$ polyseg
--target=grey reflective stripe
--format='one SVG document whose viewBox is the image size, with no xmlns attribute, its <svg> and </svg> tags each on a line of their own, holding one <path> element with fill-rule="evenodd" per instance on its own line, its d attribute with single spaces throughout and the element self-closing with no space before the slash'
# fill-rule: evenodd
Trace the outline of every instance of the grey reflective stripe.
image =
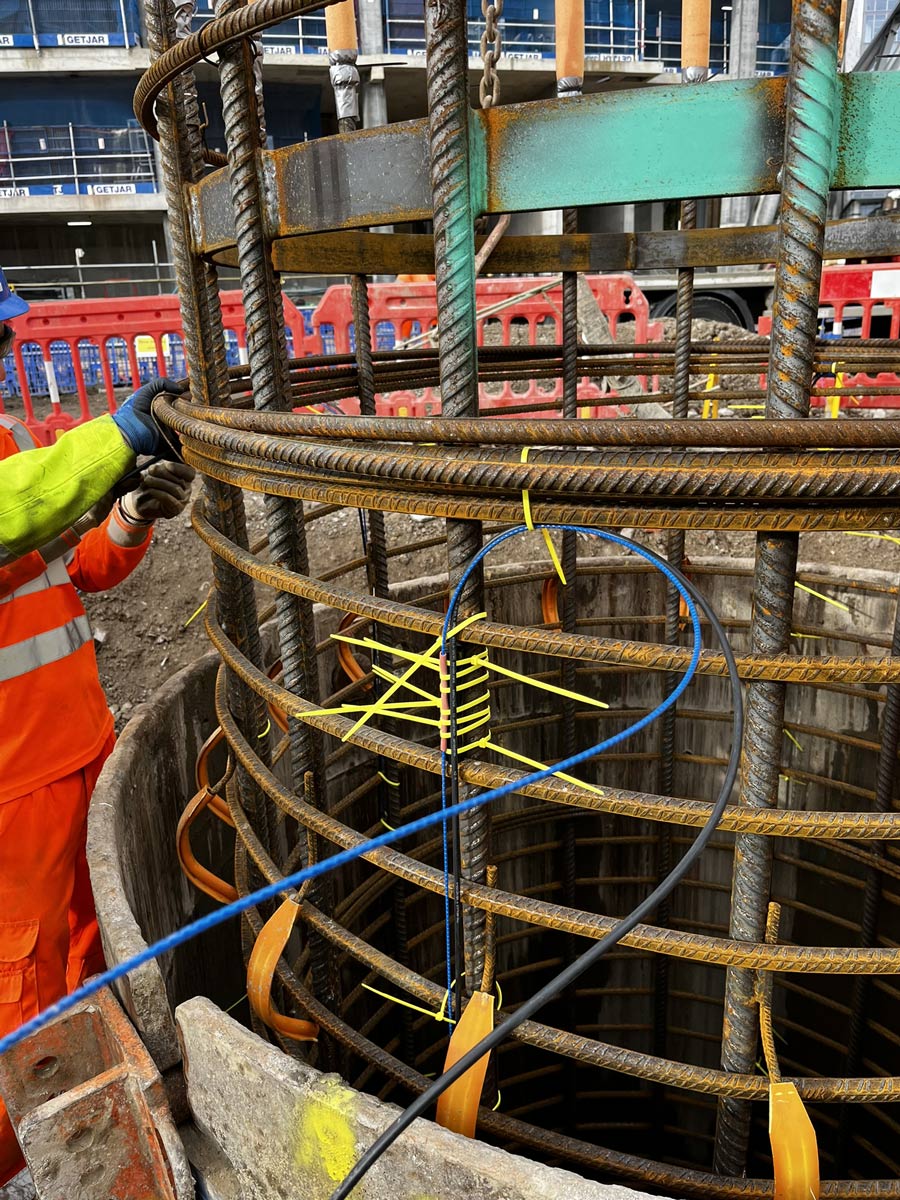
<svg viewBox="0 0 900 1200">
<path fill-rule="evenodd" d="M 0 427 L 8 430 L 11 434 L 19 451 L 28 451 L 36 448 L 36 443 L 27 427 L 19 420 L 6 414 L 0 413 Z"/>
<path fill-rule="evenodd" d="M 8 595 L 0 598 L 0 604 L 5 604 L 31 594 L 70 582 L 64 559 L 60 558 L 52 561 L 47 565 L 46 570 Z"/>
<path fill-rule="evenodd" d="M 61 660 L 77 651 L 92 638 L 90 623 L 86 615 L 82 615 L 57 628 L 0 649 L 0 682 L 4 682 L 27 674 L 42 667 Z"/>
</svg>

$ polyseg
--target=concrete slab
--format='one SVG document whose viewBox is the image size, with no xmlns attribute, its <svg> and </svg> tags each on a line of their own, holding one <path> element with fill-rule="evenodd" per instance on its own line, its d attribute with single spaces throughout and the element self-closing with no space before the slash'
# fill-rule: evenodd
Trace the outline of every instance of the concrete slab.
<svg viewBox="0 0 900 1200">
<path fill-rule="evenodd" d="M 179 1006 L 175 1015 L 184 1055 L 189 1104 L 197 1127 L 227 1157 L 240 1184 L 240 1200 L 327 1200 L 361 1153 L 396 1118 L 397 1107 L 351 1089 L 337 1075 L 326 1075 L 286 1055 L 237 1023 L 206 999 L 195 998 Z M 647 1194 L 619 1186 L 600 1184 L 443 1130 L 429 1121 L 418 1120 L 370 1172 L 360 1191 L 366 1200 L 457 1200 L 462 1195 L 484 1200 L 651 1200 Z"/>
</svg>

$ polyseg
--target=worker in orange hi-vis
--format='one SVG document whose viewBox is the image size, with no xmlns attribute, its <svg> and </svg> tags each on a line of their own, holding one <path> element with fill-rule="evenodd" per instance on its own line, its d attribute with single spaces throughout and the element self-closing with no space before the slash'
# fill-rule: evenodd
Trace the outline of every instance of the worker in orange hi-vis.
<svg viewBox="0 0 900 1200">
<path fill-rule="evenodd" d="M 158 461 L 135 480 L 136 486 L 119 499 L 108 498 L 91 510 L 97 523 L 77 541 L 69 534 L 0 568 L 0 866 L 0 1035 L 9 1033 L 104 966 L 85 853 L 88 802 L 98 775 L 114 744 L 114 724 L 100 683 L 91 630 L 77 591 L 95 592 L 115 587 L 133 571 L 147 552 L 154 522 L 180 514 L 189 500 L 194 470 L 181 462 Z M 16 418 L 0 413 L 0 462 L 36 446 L 30 430 Z M 24 1164 L 4 1108 L 0 1103 L 0 1186 L 17 1174 Z"/>
</svg>

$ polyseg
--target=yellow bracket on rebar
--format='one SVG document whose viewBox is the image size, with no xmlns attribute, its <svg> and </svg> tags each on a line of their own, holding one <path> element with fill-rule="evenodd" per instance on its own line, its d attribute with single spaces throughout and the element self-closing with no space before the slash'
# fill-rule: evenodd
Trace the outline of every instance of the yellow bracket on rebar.
<svg viewBox="0 0 900 1200">
<path fill-rule="evenodd" d="M 760 1014 L 760 1032 L 770 1084 L 769 1095 L 769 1134 L 774 1166 L 775 1200 L 819 1200 L 820 1191 L 819 1162 L 816 1134 L 796 1086 L 782 1079 L 776 1051 L 772 1015 L 773 977 L 771 971 L 759 971 L 757 979 L 757 998 Z M 777 943 L 781 907 L 773 903 L 769 905 L 766 933 L 766 944 Z"/>
<path fill-rule="evenodd" d="M 480 990 L 473 993 L 451 1037 L 444 1064 L 445 1072 L 494 1029 L 495 1001 L 494 995 L 496 952 L 494 913 L 487 912 L 485 924 L 485 957 Z M 490 1055 L 486 1054 L 480 1058 L 442 1093 L 437 1103 L 436 1120 L 439 1125 L 470 1138 L 475 1136 L 478 1109 L 480 1105 L 489 1063 Z M 493 888 L 497 880 L 497 867 L 490 864 L 486 870 L 486 886 Z M 501 1004 L 498 987 L 497 1007 Z"/>
<path fill-rule="evenodd" d="M 563 586 L 567 586 L 567 580 L 561 563 L 549 532 L 546 528 L 542 532 L 548 552 L 557 575 Z M 528 489 L 523 489 L 522 494 L 523 516 L 527 529 L 533 532 L 534 526 Z M 526 463 L 530 447 L 522 447 L 520 458 L 522 463 Z"/>
</svg>

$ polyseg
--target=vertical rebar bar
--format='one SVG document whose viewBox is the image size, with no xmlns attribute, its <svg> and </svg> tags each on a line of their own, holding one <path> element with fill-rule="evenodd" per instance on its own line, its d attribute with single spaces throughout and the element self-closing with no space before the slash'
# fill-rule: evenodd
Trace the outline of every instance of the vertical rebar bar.
<svg viewBox="0 0 900 1200">
<path fill-rule="evenodd" d="M 187 367 L 193 402 L 215 406 L 229 406 L 231 397 L 216 269 L 191 252 L 190 216 L 184 200 L 185 184 L 198 182 L 204 172 L 200 115 L 193 72 L 184 72 L 166 88 L 155 104 L 160 132 L 160 158 L 167 195 L 172 258 L 179 293 Z M 259 669 L 264 665 L 253 581 L 213 553 L 212 562 L 217 619 L 227 635 Z M 206 517 L 224 536 L 245 550 L 249 548 L 242 490 L 206 477 L 204 481 L 204 505 Z M 169 0 L 147 0 L 145 15 L 150 52 L 155 58 L 190 32 L 193 1 L 182 0 L 173 7 Z M 262 761 L 269 762 L 265 740 L 258 740 L 269 718 L 263 700 L 231 671 L 227 672 L 228 705 L 244 735 L 259 748 Z M 242 767 L 238 767 L 234 781 L 242 807 L 257 828 L 267 804 L 260 787 Z"/>
<path fill-rule="evenodd" d="M 354 275 L 351 280 L 351 293 L 355 338 L 355 348 L 359 385 L 360 415 L 373 416 L 376 410 L 375 387 L 367 277 L 363 275 Z M 363 514 L 367 533 L 365 550 L 370 591 L 379 598 L 389 598 L 390 587 L 384 513 L 373 509 Z M 399 767 L 393 760 L 382 757 L 378 761 L 379 787 L 379 809 L 390 828 L 396 828 L 401 822 L 401 785 Z M 407 910 L 408 886 L 398 878 L 391 887 L 392 909 L 391 938 L 394 956 L 404 967 L 409 964 Z M 411 1010 L 404 1009 L 400 1017 L 404 1062 L 413 1063 L 415 1052 Z M 388 642 L 390 636 L 381 625 L 375 624 L 372 631 L 373 638 L 380 643 Z M 395 723 L 386 720 L 382 725 L 388 733 L 396 733 Z M 374 694 L 377 699 L 379 682 L 376 677 L 373 681 Z M 377 653 L 373 651 L 373 665 L 378 661 Z"/>
<path fill-rule="evenodd" d="M 561 99 L 582 95 L 584 69 L 584 3 L 556 4 L 557 96 Z M 567 271 L 562 274 L 562 418 L 575 419 L 578 414 L 578 272 Z M 566 584 L 559 593 L 559 616 L 562 630 L 572 634 L 576 628 L 577 534 L 567 531 L 562 534 L 561 561 Z M 569 813 L 561 817 L 560 877 L 564 904 L 575 909 L 577 905 L 577 814 Z M 576 703 L 569 695 L 561 699 L 560 757 L 565 758 L 577 752 Z M 573 986 L 562 996 L 562 1017 L 565 1027 L 574 1031 L 578 1024 L 577 990 Z M 567 1104 L 571 1110 L 577 1101 L 578 1067 L 572 1060 L 566 1064 L 564 1080 Z M 576 663 L 573 658 L 564 658 L 560 670 L 561 686 L 571 693 L 577 689 Z M 567 236 L 578 232 L 578 210 L 571 208 L 562 211 L 562 230 Z M 574 962 L 578 952 L 577 938 L 566 936 L 564 943 L 564 957 L 567 964 Z"/>
<path fill-rule="evenodd" d="M 684 420 L 689 415 L 690 359 L 692 336 L 694 273 L 693 267 L 682 267 L 677 276 L 675 345 L 673 384 L 673 417 Z M 710 11 L 709 0 L 683 5 L 682 82 L 688 85 L 702 84 L 708 77 Z M 666 1054 L 668 1019 L 669 964 L 666 956 L 655 956 L 654 968 L 653 1052 L 661 1057 Z M 664 713 L 661 721 L 659 789 L 662 795 L 675 794 L 675 743 L 677 712 L 674 705 Z M 681 626 L 681 598 L 674 586 L 668 585 L 665 593 L 664 636 L 667 645 L 677 645 Z M 656 877 L 659 882 L 668 875 L 672 867 L 672 833 L 668 824 L 663 824 L 658 831 Z M 683 567 L 685 555 L 685 534 L 682 529 L 669 532 L 666 541 L 666 557 L 678 570 Z M 680 228 L 685 231 L 696 229 L 698 204 L 695 199 L 685 199 L 680 204 Z M 657 910 L 656 922 L 665 928 L 670 922 L 670 905 L 666 899 Z M 668 673 L 664 678 L 665 693 L 669 694 L 677 686 L 678 676 Z"/>
<path fill-rule="evenodd" d="M 881 738 L 877 766 L 874 811 L 881 813 L 893 811 L 897 776 L 897 757 L 900 746 L 900 684 L 887 684 L 881 727 Z M 868 976 L 860 976 L 854 981 L 845 1063 L 845 1076 L 857 1076 L 861 1071 L 867 1029 L 872 982 Z M 859 946 L 872 946 L 876 944 L 882 897 L 883 873 L 876 864 L 867 869 L 864 889 L 859 938 Z M 840 1177 L 845 1174 L 852 1133 L 856 1118 L 856 1105 L 843 1105 L 840 1114 L 838 1141 L 835 1159 L 835 1174 Z M 890 653 L 894 657 L 900 656 L 900 601 L 895 609 L 895 620 Z M 873 844 L 870 852 L 884 861 L 887 857 L 887 844 L 880 841 Z"/>
<path fill-rule="evenodd" d="M 193 73 L 185 72 L 170 84 L 157 101 L 162 165 L 168 196 L 169 227 L 185 337 L 185 352 L 193 402 L 226 407 L 231 400 L 216 269 L 191 253 L 190 217 L 184 201 L 184 184 L 196 182 L 203 174 L 201 126 Z M 213 554 L 217 618 L 229 636 L 256 666 L 262 667 L 263 659 L 252 581 Z M 206 517 L 229 539 L 246 549 L 248 543 L 242 491 L 206 477 L 205 486 Z M 191 4 L 173 7 L 168 0 L 151 0 L 145 7 L 150 53 L 156 58 L 190 31 Z M 246 737 L 257 738 L 267 719 L 262 699 L 229 671 L 228 676 L 229 703 Z M 238 775 L 242 801 L 252 816 L 262 803 L 257 787 L 243 772 Z"/>
<path fill-rule="evenodd" d="M 280 281 L 273 267 L 265 224 L 266 203 L 264 177 L 265 118 L 262 95 L 260 47 L 246 38 L 220 50 L 220 81 L 232 203 L 245 313 L 248 358 L 254 406 L 258 410 L 286 410 L 291 406 L 288 362 Z M 317 701 L 319 689 L 312 604 L 308 601 L 279 590 L 276 600 L 277 623 L 285 686 L 299 696 Z M 303 505 L 301 501 L 266 495 L 265 512 L 271 560 L 293 572 L 306 575 L 309 568 Z M 312 773 L 316 803 L 323 804 L 324 758 L 321 735 L 303 722 L 289 717 L 290 781 L 295 790 L 308 771 Z M 316 996 L 329 1006 L 336 1003 L 337 971 L 333 953 L 321 938 L 310 941 L 313 981 Z M 268 831 L 268 849 L 277 858 L 288 854 L 287 836 L 273 826 Z M 325 881 L 315 892 L 314 903 L 330 912 L 332 886 Z M 216 12 L 221 17 L 239 6 L 241 0 L 220 0 Z"/>
<path fill-rule="evenodd" d="M 462 1 L 426 0 L 427 79 L 437 307 L 440 350 L 440 382 L 443 417 L 475 417 L 478 411 L 473 208 L 470 183 L 469 117 L 466 10 Z M 490 821 L 485 807 L 466 815 L 459 823 L 459 850 L 463 877 L 481 883 L 485 878 Z M 466 568 L 483 544 L 480 521 L 446 520 L 449 584 L 452 593 Z M 466 905 L 463 914 L 466 989 L 477 990 L 482 976 L 484 947 L 484 912 Z M 483 609 L 483 572 L 479 566 L 467 579 L 456 613 L 461 618 Z M 458 654 L 467 653 L 461 645 Z"/>
<path fill-rule="evenodd" d="M 809 412 L 827 202 L 833 169 L 838 111 L 836 61 L 838 7 L 834 0 L 794 0 L 776 276 L 766 402 L 766 417 L 805 417 Z M 754 601 L 751 641 L 753 654 L 768 655 L 789 650 L 798 543 L 797 534 L 760 534 L 757 538 Z M 766 682 L 750 684 L 747 691 L 746 730 L 740 803 L 770 809 L 778 804 L 785 703 L 785 685 Z M 772 872 L 772 840 L 755 834 L 736 837 L 730 936 L 748 942 L 764 942 Z M 753 1001 L 753 973 L 731 968 L 727 973 L 721 1062 L 728 1071 L 752 1071 L 758 1044 L 758 1010 Z M 745 1168 L 750 1122 L 750 1103 L 726 1099 L 719 1103 L 714 1167 L 722 1174 L 740 1175 Z"/>
</svg>

